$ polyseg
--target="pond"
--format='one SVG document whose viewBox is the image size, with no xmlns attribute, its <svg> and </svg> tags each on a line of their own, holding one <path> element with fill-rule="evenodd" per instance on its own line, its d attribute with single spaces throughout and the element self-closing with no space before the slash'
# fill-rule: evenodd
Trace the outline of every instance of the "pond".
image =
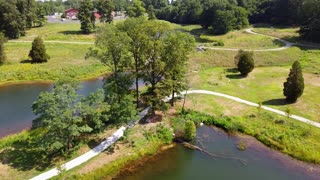
<svg viewBox="0 0 320 180">
<path fill-rule="evenodd" d="M 10 85 L 0 86 L 0 138 L 10 134 L 19 132 L 24 129 L 30 128 L 32 124 L 32 120 L 38 117 L 32 113 L 32 106 L 33 102 L 37 99 L 40 92 L 52 90 L 53 86 L 51 83 L 22 83 L 20 84 L 14 84 Z M 95 91 L 103 86 L 103 76 L 98 78 L 90 79 L 91 80 L 82 81 L 80 85 L 79 94 L 86 96 Z M 140 86 L 144 86 L 143 85 L 142 79 L 139 83 Z"/>
<path fill-rule="evenodd" d="M 196 145 L 204 149 L 217 157 L 212 157 L 202 152 L 184 147 L 180 144 L 149 159 L 141 165 L 133 167 L 129 167 L 121 172 L 117 178 L 127 180 L 146 180 L 150 179 L 155 180 L 192 180 L 196 179 L 203 180 L 221 179 L 258 180 L 287 180 L 310 179 L 319 179 L 320 175 L 319 167 L 295 160 L 285 155 L 270 149 L 251 137 L 245 136 L 229 136 L 223 131 L 217 128 L 206 126 L 198 127 Z M 240 141 L 247 145 L 247 149 L 243 151 L 238 150 L 237 146 Z"/>
</svg>

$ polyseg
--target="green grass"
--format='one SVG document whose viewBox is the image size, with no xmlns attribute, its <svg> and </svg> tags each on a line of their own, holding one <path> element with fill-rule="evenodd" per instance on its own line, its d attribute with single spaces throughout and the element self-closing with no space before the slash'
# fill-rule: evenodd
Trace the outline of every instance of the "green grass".
<svg viewBox="0 0 320 180">
<path fill-rule="evenodd" d="M 51 58 L 49 59 L 47 63 L 38 64 L 24 63 L 20 63 L 28 59 L 28 54 L 32 45 L 28 43 L 7 43 L 6 46 L 7 62 L 2 66 L 0 66 L 0 83 L 15 82 L 23 81 L 46 80 L 57 80 L 63 76 L 74 77 L 78 79 L 82 79 L 91 77 L 95 77 L 105 73 L 109 72 L 107 67 L 101 64 L 99 61 L 90 59 L 91 60 L 85 60 L 85 55 L 91 45 L 63 44 L 51 44 L 49 43 L 45 44 L 48 53 Z"/>
<path fill-rule="evenodd" d="M 283 82 L 285 82 L 289 72 L 290 66 L 284 66 L 282 67 L 265 67 L 255 68 L 252 73 L 251 72 L 247 78 L 241 78 L 237 72 L 232 72 L 232 69 L 228 68 L 209 68 L 190 74 L 190 84 L 192 89 L 202 89 L 215 91 L 238 97 L 257 103 L 260 102 L 268 106 L 285 111 L 289 107 L 294 114 L 311 119 L 311 120 L 320 122 L 320 98 L 319 94 L 320 90 L 320 78 L 318 75 L 310 74 L 305 74 L 305 89 L 303 94 L 295 104 L 286 104 L 284 100 L 283 91 Z"/>
<path fill-rule="evenodd" d="M 231 48 L 254 49 L 260 49 L 277 48 L 283 46 L 284 46 L 284 44 L 278 41 L 271 38 L 247 33 L 243 30 L 235 31 L 230 32 L 224 35 L 214 35 L 210 34 L 207 30 L 203 28 L 199 25 L 184 25 L 172 24 L 172 28 L 179 30 L 183 32 L 187 32 L 193 35 L 194 35 L 195 38 L 198 44 L 201 45 L 211 47 L 213 46 L 214 41 L 222 41 L 224 44 L 223 48 Z"/>
<path fill-rule="evenodd" d="M 230 133 L 239 132 L 244 133 L 254 137 L 266 145 L 289 155 L 300 160 L 320 164 L 320 143 L 318 140 L 320 137 L 320 132 L 318 128 L 298 122 L 294 120 L 283 117 L 264 111 L 258 112 L 256 108 L 249 108 L 249 114 L 245 114 L 241 116 L 237 116 L 211 115 L 214 114 L 223 114 L 222 108 L 214 99 L 207 96 L 206 99 L 212 99 L 211 103 L 206 104 L 212 107 L 213 111 L 202 110 L 204 109 L 196 110 L 201 112 L 190 111 L 187 115 L 181 116 L 174 120 L 176 124 L 187 119 L 193 120 L 198 123 L 203 122 L 208 125 L 214 125 L 224 129 Z M 255 117 L 251 115 L 255 113 Z"/>
<path fill-rule="evenodd" d="M 19 40 L 27 40 L 32 41 L 35 37 L 40 36 L 45 40 L 67 41 L 86 41 L 93 42 L 95 39 L 95 34 L 93 33 L 94 34 L 85 35 L 81 33 L 80 24 L 81 23 L 46 23 L 45 26 L 37 28 L 33 28 L 31 29 L 26 31 L 26 36 L 21 37 Z"/>
</svg>

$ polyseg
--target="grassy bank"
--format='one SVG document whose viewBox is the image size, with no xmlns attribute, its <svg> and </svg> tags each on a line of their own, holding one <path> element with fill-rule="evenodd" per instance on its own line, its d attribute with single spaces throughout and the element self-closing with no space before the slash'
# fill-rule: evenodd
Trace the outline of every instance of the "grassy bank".
<svg viewBox="0 0 320 180">
<path fill-rule="evenodd" d="M 0 66 L 0 84 L 10 82 L 33 81 L 53 81 L 65 76 L 69 77 L 73 77 L 79 79 L 84 79 L 88 78 L 95 77 L 108 72 L 108 68 L 102 64 L 97 60 L 86 60 L 85 56 L 88 50 L 91 45 L 63 44 L 46 44 L 47 52 L 51 58 L 49 60 L 47 63 L 39 64 L 31 64 L 28 60 L 28 54 L 32 45 L 28 43 L 7 43 L 6 46 L 7 61 L 4 65 Z"/>
<path fill-rule="evenodd" d="M 200 103 L 208 105 L 205 107 L 203 106 L 189 111 L 186 113 L 172 120 L 174 127 L 178 128 L 182 127 L 185 120 L 189 119 L 198 123 L 202 122 L 208 125 L 214 125 L 223 129 L 231 133 L 235 133 L 240 132 L 254 137 L 266 145 L 274 149 L 278 150 L 295 158 L 303 161 L 320 164 L 320 155 L 319 151 L 320 147 L 320 143 L 318 140 L 320 137 L 320 133 L 319 129 L 299 122 L 264 111 L 260 111 L 255 108 L 249 108 L 245 107 L 239 111 L 226 115 L 225 111 L 229 111 L 229 109 L 220 105 L 221 101 L 217 102 L 212 98 L 206 97 L 202 99 L 209 99 L 211 102 L 209 106 L 205 101 Z"/>
</svg>

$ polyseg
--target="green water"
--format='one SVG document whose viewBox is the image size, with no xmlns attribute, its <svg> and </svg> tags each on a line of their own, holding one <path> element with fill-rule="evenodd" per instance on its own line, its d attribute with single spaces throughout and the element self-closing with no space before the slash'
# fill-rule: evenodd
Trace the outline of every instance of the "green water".
<svg viewBox="0 0 320 180">
<path fill-rule="evenodd" d="M 257 142 L 254 139 L 245 151 L 239 151 L 236 147 L 241 138 L 239 137 L 230 137 L 222 131 L 218 129 L 206 126 L 198 128 L 196 145 L 216 155 L 224 157 L 214 158 L 195 150 L 188 149 L 180 145 L 166 151 L 156 156 L 143 165 L 137 168 L 133 172 L 123 171 L 118 178 L 128 180 L 208 180 L 215 179 L 260 180 L 283 180 L 320 179 L 320 175 L 315 173 L 308 174 L 309 165 L 297 161 L 273 151 Z"/>
</svg>

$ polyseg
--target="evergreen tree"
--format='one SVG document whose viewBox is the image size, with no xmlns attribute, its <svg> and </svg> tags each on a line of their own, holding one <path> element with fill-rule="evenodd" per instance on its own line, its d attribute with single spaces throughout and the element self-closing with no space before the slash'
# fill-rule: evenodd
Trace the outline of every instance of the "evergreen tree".
<svg viewBox="0 0 320 180">
<path fill-rule="evenodd" d="M 78 16 L 79 21 L 80 19 L 81 25 L 81 29 L 84 34 L 88 34 L 92 32 L 93 32 L 94 28 L 94 21 L 95 19 L 93 13 L 94 7 L 91 1 L 92 0 L 82 0 L 80 4 Z"/>
<path fill-rule="evenodd" d="M 184 137 L 185 140 L 190 141 L 194 140 L 196 137 L 196 127 L 193 121 L 189 120 L 187 120 L 185 124 L 185 128 Z"/>
<path fill-rule="evenodd" d="M 300 64 L 299 61 L 295 61 L 294 64 L 293 64 L 286 82 L 285 81 L 284 86 L 283 93 L 285 97 L 286 95 L 286 100 L 291 103 L 296 102 L 299 97 L 303 94 L 304 88 L 304 80 L 302 72 L 302 69 Z"/>
<path fill-rule="evenodd" d="M 251 52 L 240 50 L 235 58 L 238 69 L 238 70 L 243 76 L 247 76 L 254 68 L 254 64 L 253 53 Z"/>
<path fill-rule="evenodd" d="M 6 56 L 4 51 L 5 47 L 4 49 L 4 44 L 6 41 L 6 39 L 3 33 L 0 32 L 0 65 L 1 65 L 5 62 L 6 58 Z"/>
<path fill-rule="evenodd" d="M 40 63 L 47 62 L 50 58 L 48 54 L 46 53 L 46 49 L 44 44 L 42 38 L 38 36 L 38 37 L 35 38 L 32 44 L 32 48 L 29 53 L 29 57 L 32 59 L 32 63 Z"/>
<path fill-rule="evenodd" d="M 35 26 L 42 27 L 44 25 L 45 21 L 45 12 L 43 7 L 39 2 L 36 7 L 36 12 L 35 10 L 36 17 L 35 22 L 34 20 Z"/>
</svg>

